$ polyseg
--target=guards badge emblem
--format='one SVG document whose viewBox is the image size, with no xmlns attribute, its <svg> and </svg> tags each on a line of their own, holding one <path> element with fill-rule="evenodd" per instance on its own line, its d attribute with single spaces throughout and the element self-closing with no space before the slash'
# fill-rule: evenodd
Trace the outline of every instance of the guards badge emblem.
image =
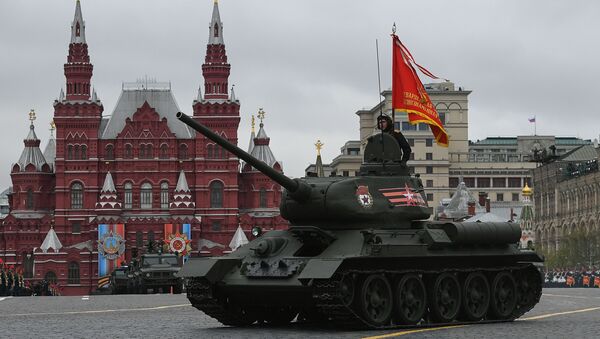
<svg viewBox="0 0 600 339">
<path fill-rule="evenodd" d="M 180 234 L 178 231 L 174 234 L 170 234 L 166 241 L 168 244 L 170 252 L 177 253 L 182 256 L 188 255 L 191 250 L 190 240 L 187 238 L 187 234 Z"/>
<path fill-rule="evenodd" d="M 111 231 L 104 235 L 98 242 L 98 249 L 99 253 L 109 260 L 114 260 L 118 258 L 125 253 L 125 241 L 120 234 L 115 234 Z"/>
<path fill-rule="evenodd" d="M 365 208 L 369 208 L 373 206 L 373 200 L 372 196 L 369 191 L 368 186 L 364 185 L 359 185 L 357 188 L 356 192 L 356 196 L 358 201 L 361 206 Z"/>
</svg>

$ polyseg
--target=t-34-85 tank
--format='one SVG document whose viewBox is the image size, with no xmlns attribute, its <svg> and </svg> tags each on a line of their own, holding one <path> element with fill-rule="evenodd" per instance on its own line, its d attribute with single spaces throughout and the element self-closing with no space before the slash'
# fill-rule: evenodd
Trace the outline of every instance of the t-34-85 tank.
<svg viewBox="0 0 600 339">
<path fill-rule="evenodd" d="M 193 306 L 226 325 L 243 326 L 257 321 L 276 324 L 292 321 L 296 317 L 350 327 L 381 328 L 514 320 L 535 306 L 541 297 L 542 281 L 539 269 L 543 259 L 532 251 L 518 249 L 521 229 L 516 223 L 471 223 L 426 221 L 432 213 L 426 202 L 422 183 L 418 176 L 411 176 L 401 157 L 400 147 L 391 135 L 381 134 L 370 137 L 364 151 L 364 160 L 357 177 L 341 177 L 290 179 L 250 155 L 184 114 L 178 113 L 177 118 L 251 165 L 285 188 L 280 208 L 281 215 L 290 222 L 289 230 L 268 232 L 233 252 L 222 257 L 192 258 L 181 268 L 180 275 L 184 278 L 188 297 Z"/>
</svg>

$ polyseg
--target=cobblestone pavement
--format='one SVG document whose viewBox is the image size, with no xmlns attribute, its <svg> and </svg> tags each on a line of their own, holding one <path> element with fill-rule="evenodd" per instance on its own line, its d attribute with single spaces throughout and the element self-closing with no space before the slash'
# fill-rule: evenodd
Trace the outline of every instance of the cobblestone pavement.
<svg viewBox="0 0 600 339">
<path fill-rule="evenodd" d="M 448 328 L 434 328 L 417 330 L 369 331 L 338 331 L 334 329 L 312 328 L 306 325 L 293 324 L 284 328 L 273 328 L 262 326 L 253 326 L 249 328 L 229 328 L 191 307 L 184 295 L 132 295 L 76 297 L 36 297 L 0 298 L 0 337 L 13 338 L 219 338 L 368 338 L 400 337 L 423 338 L 502 338 L 511 337 L 544 338 L 575 337 L 588 338 L 600 336 L 600 289 L 544 289 L 544 294 L 540 303 L 520 320 L 510 323 L 476 325 Z"/>
</svg>

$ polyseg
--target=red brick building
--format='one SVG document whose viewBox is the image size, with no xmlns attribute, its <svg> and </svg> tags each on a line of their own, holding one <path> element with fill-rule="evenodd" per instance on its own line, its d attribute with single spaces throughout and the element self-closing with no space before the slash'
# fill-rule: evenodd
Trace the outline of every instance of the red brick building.
<svg viewBox="0 0 600 339">
<path fill-rule="evenodd" d="M 54 122 L 56 126 L 56 138 L 49 140 L 43 154 L 34 127 L 35 113 L 30 114 L 31 123 L 22 154 L 11 170 L 13 186 L 9 199 L 11 211 L 0 226 L 0 256 L 7 263 L 23 267 L 29 280 L 56 280 L 62 287 L 62 294 L 68 295 L 89 293 L 96 288 L 98 279 L 121 261 L 131 259 L 131 248 L 137 248 L 143 253 L 149 240 L 161 240 L 176 232 L 187 234 L 191 241 L 191 256 L 218 255 L 230 250 L 230 240 L 240 225 L 247 235 L 254 225 L 269 229 L 286 228 L 288 223 L 280 217 L 278 207 L 281 197 L 281 187 L 249 166 L 241 164 L 239 159 L 177 120 L 174 114 L 180 110 L 168 83 L 148 82 L 124 83 L 120 97 L 110 115 L 103 116 L 104 108 L 92 87 L 93 66 L 89 57 L 81 6 L 77 0 L 67 60 L 64 66 L 66 89 L 54 103 Z M 195 119 L 216 131 L 233 143 L 237 145 L 240 103 L 229 89 L 228 78 L 230 74 L 218 6 L 215 2 L 213 10 L 205 59 L 202 65 L 204 85 L 191 105 L 190 113 Z M 262 121 L 257 135 L 252 134 L 249 152 L 278 170 L 283 170 L 272 154 Z M 98 249 L 104 234 L 101 230 L 110 230 L 123 236 L 125 253 L 118 259 L 107 262 Z"/>
</svg>

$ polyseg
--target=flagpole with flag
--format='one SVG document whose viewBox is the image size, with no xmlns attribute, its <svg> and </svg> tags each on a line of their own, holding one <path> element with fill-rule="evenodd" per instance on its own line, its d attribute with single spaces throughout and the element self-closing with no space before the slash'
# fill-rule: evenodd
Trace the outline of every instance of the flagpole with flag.
<svg viewBox="0 0 600 339">
<path fill-rule="evenodd" d="M 529 122 L 534 124 L 534 136 L 537 135 L 537 126 L 536 117 L 534 114 L 533 118 L 529 118 L 528 120 Z"/>
<path fill-rule="evenodd" d="M 406 112 L 410 123 L 414 125 L 420 123 L 424 123 L 429 125 L 437 144 L 444 147 L 448 147 L 448 135 L 440 119 L 438 114 L 416 72 L 415 67 L 419 69 L 422 73 L 434 79 L 440 79 L 424 68 L 416 63 L 413 57 L 395 33 L 395 23 L 392 30 L 393 51 L 392 74 L 392 105 L 393 111 L 397 111 Z"/>
</svg>

